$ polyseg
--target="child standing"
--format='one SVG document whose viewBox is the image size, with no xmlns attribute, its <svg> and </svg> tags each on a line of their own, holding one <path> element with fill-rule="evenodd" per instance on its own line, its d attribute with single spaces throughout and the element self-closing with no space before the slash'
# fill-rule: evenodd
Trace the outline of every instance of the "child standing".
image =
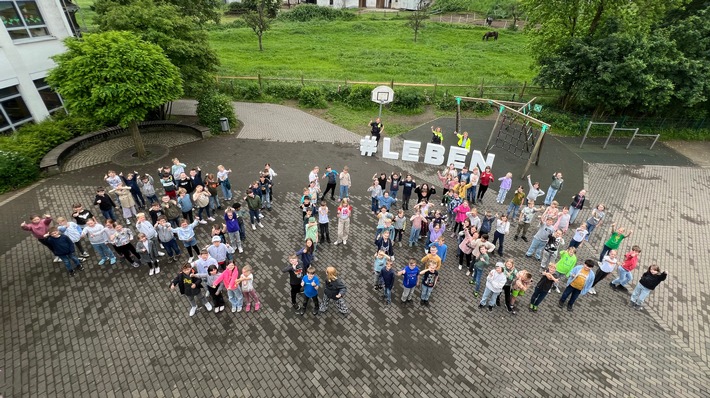
<svg viewBox="0 0 710 398">
<path fill-rule="evenodd" d="M 666 272 L 660 272 L 660 267 L 654 264 L 650 266 L 646 272 L 642 276 L 635 288 L 630 299 L 630 305 L 636 309 L 639 310 L 643 309 L 643 304 L 648 295 L 663 281 L 668 277 Z"/>
<path fill-rule="evenodd" d="M 224 197 L 226 201 L 231 201 L 232 199 L 231 184 L 229 180 L 229 175 L 232 171 L 231 169 L 227 170 L 223 165 L 218 165 L 217 168 L 218 169 L 217 178 L 219 180 L 220 184 Z"/>
<path fill-rule="evenodd" d="M 500 218 L 496 220 L 493 243 L 491 244 L 495 245 L 499 240 L 499 244 L 497 246 L 499 255 L 503 257 L 503 247 L 504 239 L 505 235 L 509 232 L 510 224 L 508 220 L 507 215 L 503 214 Z"/>
<path fill-rule="evenodd" d="M 617 250 L 624 239 L 632 235 L 634 231 L 629 231 L 629 234 L 624 234 L 625 230 L 626 229 L 622 228 L 616 229 L 616 224 L 612 222 L 612 232 L 610 238 L 606 241 L 600 254 L 600 262 L 603 258 L 610 250 Z"/>
<path fill-rule="evenodd" d="M 586 224 L 583 224 L 579 226 L 579 227 L 575 229 L 575 233 L 571 240 L 570 241 L 569 247 L 578 248 L 584 240 L 588 233 L 586 227 L 587 229 Z"/>
<path fill-rule="evenodd" d="M 96 191 L 96 197 L 95 195 L 94 205 L 98 205 L 100 210 L 102 214 L 106 220 L 116 220 L 116 217 L 114 213 L 114 208 L 116 208 L 116 205 L 113 201 L 106 193 L 104 187 L 99 187 Z"/>
<path fill-rule="evenodd" d="M 148 174 L 146 173 L 137 180 L 137 184 L 143 196 L 148 199 L 149 203 L 155 203 L 159 202 L 155 191 L 154 182 L 153 178 Z"/>
<path fill-rule="evenodd" d="M 122 209 L 123 215 L 127 225 L 131 224 L 130 218 L 137 214 L 135 207 L 135 202 L 131 193 L 131 188 L 119 183 L 119 185 L 115 188 L 108 192 L 115 192 L 118 196 L 119 202 Z"/>
<path fill-rule="evenodd" d="M 100 224 L 96 223 L 95 219 L 87 220 L 87 225 L 82 232 L 81 237 L 88 236 L 91 244 L 98 257 L 101 257 L 97 265 L 103 265 L 109 259 L 112 266 L 117 262 L 115 256 L 107 244 L 108 240 L 108 236 L 104 226 Z"/>
<path fill-rule="evenodd" d="M 109 240 L 114 246 L 117 252 L 135 268 L 139 267 L 140 256 L 131 241 L 134 238 L 133 233 L 129 228 L 125 228 L 117 222 L 114 227 L 115 229 L 113 233 L 109 235 Z M 132 257 L 135 256 L 135 259 Z"/>
<path fill-rule="evenodd" d="M 420 305 L 425 306 L 429 306 L 429 300 L 433 290 L 437 283 L 439 274 L 436 268 L 437 264 L 433 262 L 429 262 L 428 269 L 420 272 L 422 276 L 421 300 Z"/>
<path fill-rule="evenodd" d="M 214 305 L 214 312 L 217 313 L 224 311 L 225 302 L 222 293 L 224 286 L 223 282 L 216 283 L 217 279 L 220 277 L 221 273 L 216 265 L 211 265 L 208 267 L 208 271 L 207 275 L 195 275 L 205 279 L 207 286 L 208 291 L 213 301 Z"/>
<path fill-rule="evenodd" d="M 408 266 L 398 273 L 398 274 L 403 276 L 403 293 L 401 298 L 401 302 L 404 303 L 411 302 L 414 290 L 418 284 L 419 274 L 419 270 L 416 259 L 410 258 L 408 262 Z"/>
<path fill-rule="evenodd" d="M 262 203 L 260 197 L 256 196 L 252 190 L 250 190 L 247 195 L 244 199 L 246 201 L 249 212 L 250 219 L 251 225 L 253 230 L 256 230 L 256 225 L 258 224 L 260 228 L 263 228 L 263 225 L 260 220 L 260 211 Z"/>
<path fill-rule="evenodd" d="M 535 289 L 531 297 L 529 309 L 534 312 L 538 312 L 538 307 L 542 302 L 555 283 L 559 282 L 555 275 L 556 268 L 554 263 L 550 263 L 547 269 L 543 271 L 542 276 Z"/>
<path fill-rule="evenodd" d="M 350 223 L 350 219 L 352 214 L 352 207 L 349 203 L 349 199 L 344 197 L 341 201 L 340 205 L 337 209 L 338 223 L 338 236 L 335 245 L 342 242 L 343 245 L 347 244 L 347 240 L 349 236 Z"/>
<path fill-rule="evenodd" d="M 344 316 L 348 316 L 350 312 L 345 300 L 345 296 L 347 292 L 347 288 L 342 280 L 337 277 L 337 269 L 331 266 L 326 268 L 326 280 L 324 292 L 324 298 L 320 308 L 320 312 L 323 313 L 327 311 L 330 301 L 334 302 L 337 309 Z"/>
<path fill-rule="evenodd" d="M 525 194 L 522 186 L 519 186 L 515 192 L 513 197 L 506 211 L 506 215 L 513 220 L 517 218 L 517 214 L 525 198 Z"/>
<path fill-rule="evenodd" d="M 157 223 L 154 226 L 157 233 L 158 239 L 163 246 L 169 256 L 168 263 L 176 262 L 181 253 L 173 232 L 173 229 L 165 216 L 160 216 Z"/>
<path fill-rule="evenodd" d="M 190 317 L 194 316 L 198 308 L 198 301 L 203 304 L 208 311 L 212 310 L 212 306 L 201 293 L 202 285 L 202 279 L 194 275 L 194 271 L 188 263 L 182 266 L 181 271 L 173 280 L 170 286 L 170 290 L 174 290 L 177 285 L 181 294 L 185 296 L 191 306 L 189 314 Z"/>
<path fill-rule="evenodd" d="M 75 247 L 70 238 L 65 235 L 62 235 L 57 228 L 52 227 L 48 230 L 47 243 L 48 247 L 51 249 L 54 255 L 61 259 L 65 266 L 70 277 L 75 276 L 75 270 L 82 271 L 84 269 L 80 262 L 86 259 L 79 259 L 75 254 Z M 72 262 L 74 263 L 74 267 L 72 269 Z"/>
<path fill-rule="evenodd" d="M 195 235 L 194 229 L 198 224 L 198 220 L 194 220 L 190 225 L 187 220 L 183 219 L 179 228 L 175 229 L 177 233 L 178 239 L 183 242 L 183 245 L 187 251 L 190 256 L 188 262 L 192 262 L 200 253 Z"/>
<path fill-rule="evenodd" d="M 567 286 L 558 303 L 559 308 L 563 308 L 568 296 L 570 299 L 566 309 L 569 311 L 573 311 L 573 306 L 576 300 L 580 296 L 584 296 L 591 288 L 595 276 L 592 268 L 596 265 L 594 260 L 586 259 L 583 266 L 581 265 L 577 266 L 571 271 Z"/>
<path fill-rule="evenodd" d="M 563 207 L 562 212 L 558 217 L 557 221 L 553 227 L 557 230 L 562 230 L 563 233 L 566 233 L 569 227 L 570 221 L 570 216 L 568 207 Z"/>
<path fill-rule="evenodd" d="M 562 237 L 562 230 L 557 230 L 549 237 L 547 242 L 542 252 L 541 264 L 541 268 L 545 268 L 547 264 L 556 260 L 560 249 L 562 249 L 564 245 L 564 240 Z"/>
<path fill-rule="evenodd" d="M 485 268 L 489 265 L 489 256 L 486 251 L 488 251 L 486 246 L 482 246 L 478 249 L 480 250 L 480 254 L 476 261 L 474 262 L 473 267 L 473 271 L 469 284 L 475 284 L 474 291 L 474 297 L 478 297 L 479 295 L 481 278 Z"/>
<path fill-rule="evenodd" d="M 595 274 L 595 278 L 589 293 L 593 295 L 597 294 L 594 287 L 609 274 L 613 272 L 616 267 L 618 262 L 616 250 L 611 250 L 603 259 L 599 266 L 599 270 Z"/>
<path fill-rule="evenodd" d="M 231 312 L 233 313 L 242 311 L 243 299 L 243 295 L 238 282 L 239 278 L 239 269 L 231 261 L 224 270 L 213 283 L 212 287 L 216 287 L 221 282 L 227 290 L 228 298 L 232 307 Z"/>
<path fill-rule="evenodd" d="M 58 225 L 57 229 L 64 235 L 66 235 L 74 244 L 79 253 L 78 256 L 86 258 L 90 256 L 83 247 L 81 243 L 81 235 L 82 229 L 76 223 L 67 221 L 65 217 L 58 217 L 56 221 Z"/>
<path fill-rule="evenodd" d="M 136 250 L 140 253 L 140 261 L 144 264 L 148 264 L 150 268 L 149 272 L 149 276 L 160 273 L 160 270 L 158 256 L 158 246 L 153 241 L 148 239 L 144 233 L 139 233 L 138 236 L 139 240 L 136 246 Z"/>
<path fill-rule="evenodd" d="M 394 219 L 394 228 L 395 232 L 393 241 L 398 243 L 399 247 L 403 246 L 401 243 L 404 229 L 406 224 L 406 217 L 404 214 L 404 210 L 400 209 Z"/>
<path fill-rule="evenodd" d="M 83 206 L 79 203 L 73 205 L 73 212 L 72 216 L 75 220 L 77 224 L 82 230 L 86 224 L 87 220 L 94 217 L 92 213 L 88 210 L 83 208 Z"/>
<path fill-rule="evenodd" d="M 386 305 L 391 305 L 391 292 L 393 288 L 395 276 L 395 272 L 393 268 L 393 261 L 389 260 L 386 263 L 385 268 L 381 272 L 381 277 L 384 284 L 383 300 L 385 301 Z"/>
<path fill-rule="evenodd" d="M 532 280 L 532 274 L 525 270 L 521 270 L 523 271 L 518 272 L 516 279 L 513 283 L 512 288 L 510 302 L 511 312 L 512 316 L 517 314 L 517 309 L 515 306 L 518 297 L 523 295 L 529 288 L 531 284 Z"/>
<path fill-rule="evenodd" d="M 345 166 L 339 176 L 340 188 L 340 192 L 339 199 L 341 200 L 349 198 L 349 189 L 351 185 L 351 178 L 349 172 L 348 166 Z"/>
<path fill-rule="evenodd" d="M 632 279 L 632 271 L 635 270 L 638 264 L 638 261 L 641 250 L 638 245 L 634 245 L 630 251 L 624 255 L 624 260 L 621 266 L 618 268 L 619 276 L 610 283 L 611 289 L 625 289 L 625 287 Z"/>
<path fill-rule="evenodd" d="M 539 210 L 534 207 L 534 201 L 528 200 L 528 204 L 527 207 L 523 208 L 519 217 L 515 235 L 513 240 L 517 241 L 519 235 L 524 242 L 528 242 L 526 235 L 529 227 L 531 223 L 534 218 L 534 214 Z"/>
<path fill-rule="evenodd" d="M 585 238 L 586 241 L 588 241 L 591 234 L 595 228 L 602 224 L 605 216 L 605 207 L 603 204 L 599 204 L 592 212 L 591 216 L 586 220 L 586 225 L 588 234 Z"/>
<path fill-rule="evenodd" d="M 259 298 L 254 288 L 253 284 L 254 276 L 252 272 L 252 267 L 249 265 L 245 265 L 242 270 L 242 276 L 236 281 L 241 283 L 241 290 L 246 304 L 245 308 L 245 312 L 249 312 L 251 308 L 251 304 L 254 303 L 254 311 L 258 311 L 261 305 Z"/>
<path fill-rule="evenodd" d="M 329 210 L 327 204 L 325 200 L 321 200 L 320 206 L 318 209 L 318 219 L 319 241 L 322 242 L 324 241 L 328 243 L 332 243 L 329 236 L 329 219 L 328 214 Z"/>
<path fill-rule="evenodd" d="M 374 259 L 373 271 L 374 277 L 373 282 L 374 290 L 381 290 L 383 282 L 382 283 L 381 272 L 384 267 L 385 267 L 386 263 L 390 261 L 390 259 L 383 250 L 380 250 L 375 254 Z"/>
<path fill-rule="evenodd" d="M 565 278 L 569 277 L 570 273 L 577 263 L 576 248 L 569 248 L 561 253 L 560 258 L 555 267 L 555 278 L 560 279 L 564 276 Z M 554 285 L 557 293 L 561 293 L 559 286 L 556 281 Z"/>
<path fill-rule="evenodd" d="M 512 173 L 508 172 L 504 177 L 498 179 L 501 181 L 499 192 L 496 199 L 496 203 L 503 204 L 506 196 L 512 185 Z"/>
<path fill-rule="evenodd" d="M 418 211 L 410 218 L 411 224 L 410 230 L 409 245 L 410 247 L 414 246 L 417 242 L 419 237 L 422 226 L 422 221 L 423 223 L 424 218 Z"/>
<path fill-rule="evenodd" d="M 490 271 L 487 277 L 486 286 L 484 293 L 478 307 L 481 310 L 486 304 L 490 312 L 493 312 L 493 307 L 502 291 L 506 281 L 506 276 L 503 272 L 504 266 L 503 262 L 497 262 L 494 269 Z"/>
<path fill-rule="evenodd" d="M 300 308 L 296 300 L 298 294 L 301 290 L 301 286 L 303 275 L 303 267 L 299 264 L 298 257 L 294 255 L 290 255 L 288 259 L 289 264 L 284 268 L 282 270 L 283 273 L 288 273 L 289 275 L 290 293 L 292 306 L 297 312 Z"/>
<path fill-rule="evenodd" d="M 303 277 L 300 285 L 304 290 L 304 300 L 301 309 L 296 313 L 299 315 L 304 315 L 307 310 L 309 301 L 313 300 L 314 304 L 314 308 L 312 312 L 314 316 L 318 316 L 319 308 L 318 290 L 320 287 L 320 281 L 317 275 L 315 275 L 315 269 L 312 265 L 307 268 L 307 274 Z"/>
</svg>

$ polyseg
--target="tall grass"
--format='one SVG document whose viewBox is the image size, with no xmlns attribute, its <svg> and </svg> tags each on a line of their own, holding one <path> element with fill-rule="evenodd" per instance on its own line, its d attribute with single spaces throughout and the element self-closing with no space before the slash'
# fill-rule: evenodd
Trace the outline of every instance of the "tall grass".
<svg viewBox="0 0 710 398">
<path fill-rule="evenodd" d="M 300 77 L 342 80 L 394 81 L 419 83 L 480 84 L 482 78 L 487 83 L 500 83 L 529 81 L 534 75 L 531 58 L 527 49 L 528 37 L 521 33 L 502 31 L 497 42 L 480 40 L 486 28 L 428 22 L 415 44 L 412 31 L 403 20 L 369 20 L 359 19 L 354 21 L 317 21 L 306 23 L 276 22 L 264 37 L 264 51 L 259 53 L 255 34 L 249 28 L 232 28 L 210 31 L 210 42 L 219 55 L 222 65 L 219 73 L 223 75 Z"/>
</svg>

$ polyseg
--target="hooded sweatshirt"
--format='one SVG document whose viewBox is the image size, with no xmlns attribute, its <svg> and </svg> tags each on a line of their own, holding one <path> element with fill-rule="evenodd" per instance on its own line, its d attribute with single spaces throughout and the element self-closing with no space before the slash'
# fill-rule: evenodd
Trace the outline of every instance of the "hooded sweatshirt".
<svg viewBox="0 0 710 398">
<path fill-rule="evenodd" d="M 108 239 L 108 235 L 106 229 L 103 225 L 97 223 L 92 227 L 87 225 L 82 232 L 82 236 L 88 236 L 91 244 L 103 244 L 107 243 Z"/>
<path fill-rule="evenodd" d="M 21 227 L 23 229 L 29 231 L 38 239 L 44 239 L 48 231 L 50 225 L 52 221 L 52 217 L 47 217 L 42 219 L 38 224 L 31 223 L 27 223 Z"/>
</svg>

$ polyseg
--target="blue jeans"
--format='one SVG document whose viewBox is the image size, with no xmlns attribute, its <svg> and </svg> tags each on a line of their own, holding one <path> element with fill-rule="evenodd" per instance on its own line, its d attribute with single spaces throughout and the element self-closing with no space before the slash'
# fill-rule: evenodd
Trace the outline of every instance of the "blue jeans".
<svg viewBox="0 0 710 398">
<path fill-rule="evenodd" d="M 557 194 L 558 190 L 551 187 L 548 188 L 547 194 L 545 198 L 544 203 L 547 206 L 549 206 L 554 199 L 555 195 Z"/>
<path fill-rule="evenodd" d="M 612 249 L 610 248 L 606 245 L 604 245 L 599 257 L 599 261 L 602 262 L 605 255 L 606 256 Z"/>
<path fill-rule="evenodd" d="M 151 205 L 153 203 L 158 203 L 160 202 L 157 196 L 154 194 L 155 195 L 146 196 L 146 197 Z"/>
<path fill-rule="evenodd" d="M 377 212 L 378 208 L 378 202 L 377 198 L 371 198 L 372 203 L 371 204 L 371 211 L 376 212 Z"/>
<path fill-rule="evenodd" d="M 541 289 L 538 287 L 536 287 L 532 295 L 530 300 L 530 304 L 538 307 L 545 298 L 549 291 L 549 289 Z"/>
<path fill-rule="evenodd" d="M 108 220 L 110 219 L 115 221 L 116 219 L 113 208 L 108 209 L 110 210 L 101 210 L 101 212 L 105 219 Z"/>
<path fill-rule="evenodd" d="M 503 203 L 507 194 L 509 190 L 509 189 L 500 188 L 499 192 L 496 199 L 497 202 Z"/>
<path fill-rule="evenodd" d="M 167 253 L 167 255 L 171 257 L 180 255 L 182 253 L 181 252 L 178 245 L 176 240 L 174 239 L 169 240 L 171 241 L 165 242 L 161 242 L 163 246 Z"/>
<path fill-rule="evenodd" d="M 596 225 L 593 225 L 588 222 L 586 224 L 588 233 L 585 238 L 586 242 L 587 240 L 588 242 L 591 235 L 593 230 L 595 229 Z"/>
<path fill-rule="evenodd" d="M 632 303 L 642 306 L 645 300 L 652 290 L 645 287 L 638 283 L 635 288 L 630 299 Z"/>
<path fill-rule="evenodd" d="M 250 219 L 251 224 L 254 225 L 260 222 L 259 216 L 260 212 L 259 209 L 254 210 L 250 209 L 249 211 Z"/>
<path fill-rule="evenodd" d="M 341 185 L 340 188 L 340 198 L 341 200 L 344 198 L 349 198 L 349 186 L 345 186 Z"/>
<path fill-rule="evenodd" d="M 221 206 L 217 195 L 213 195 L 209 197 L 209 206 L 212 211 Z"/>
<path fill-rule="evenodd" d="M 480 302 L 480 305 L 487 305 L 491 307 L 495 305 L 497 299 L 500 294 L 500 292 L 495 293 L 488 288 L 486 287 L 484 293 Z"/>
<path fill-rule="evenodd" d="M 574 223 L 581 209 L 573 208 L 575 207 L 570 207 L 569 210 L 570 220 L 570 224 Z"/>
<path fill-rule="evenodd" d="M 397 198 L 398 190 L 390 190 L 390 197 L 395 199 Z"/>
<path fill-rule="evenodd" d="M 611 282 L 612 284 L 617 285 L 624 286 L 630 282 L 633 278 L 632 277 L 632 272 L 626 270 L 622 267 L 620 266 L 616 269 L 618 269 L 619 276 Z"/>
<path fill-rule="evenodd" d="M 231 185 L 228 178 L 227 178 L 220 184 L 224 197 L 226 201 L 231 201 L 232 199 Z M 230 189 L 226 188 L 230 186 Z"/>
<path fill-rule="evenodd" d="M 210 208 L 208 203 L 208 206 L 198 208 L 198 213 L 197 215 L 200 220 L 203 220 L 203 211 L 206 211 L 207 213 L 207 218 L 209 218 L 211 217 L 211 213 Z"/>
<path fill-rule="evenodd" d="M 383 297 L 387 303 L 391 303 L 391 293 L 392 289 L 390 288 L 384 287 Z"/>
<path fill-rule="evenodd" d="M 72 262 L 74 262 L 76 268 L 80 267 L 80 261 L 77 256 L 73 253 L 71 254 L 58 256 L 62 261 L 66 267 L 67 271 L 72 271 L 71 261 Z"/>
<path fill-rule="evenodd" d="M 410 236 L 409 238 L 409 242 L 410 246 L 415 244 L 417 242 L 421 229 L 419 228 L 411 228 Z"/>
<path fill-rule="evenodd" d="M 579 296 L 582 290 L 578 290 L 570 285 L 566 287 L 566 288 L 562 294 L 562 295 L 559 301 L 560 303 L 564 304 L 568 297 L 570 297 L 569 303 L 568 304 L 568 308 L 571 308 L 574 304 L 576 300 Z"/>
<path fill-rule="evenodd" d="M 426 301 L 428 301 L 430 297 L 433 290 L 433 286 L 431 287 L 427 286 L 422 284 L 421 289 L 421 300 Z"/>
<path fill-rule="evenodd" d="M 535 238 L 534 238 L 530 246 L 525 255 L 529 257 L 533 255 L 534 252 L 536 258 L 539 260 L 541 259 L 541 253 L 546 243 L 545 241 Z"/>
<path fill-rule="evenodd" d="M 517 217 L 518 212 L 520 209 L 520 205 L 513 204 L 512 200 L 507 209 L 506 214 L 509 219 L 516 219 Z"/>
<path fill-rule="evenodd" d="M 237 288 L 233 290 L 227 290 L 228 298 L 233 308 L 238 308 L 238 309 L 242 308 L 243 304 L 243 296 L 242 292 L 240 288 Z"/>
<path fill-rule="evenodd" d="M 475 290 L 477 293 L 480 289 L 480 287 L 481 279 L 483 274 L 483 270 L 481 269 L 475 268 L 473 274 L 471 278 L 475 283 Z"/>
<path fill-rule="evenodd" d="M 103 243 L 99 244 L 92 244 L 92 246 L 98 257 L 102 258 L 103 259 L 111 259 L 115 258 L 114 254 L 108 246 L 107 244 Z"/>
<path fill-rule="evenodd" d="M 261 194 L 260 196 L 262 200 L 262 208 L 266 208 L 270 209 L 271 207 L 271 199 L 269 194 L 267 190 L 266 192 Z"/>
<path fill-rule="evenodd" d="M 470 202 L 468 203 L 473 204 L 475 203 L 476 193 L 476 188 L 475 186 L 471 186 L 466 192 L 466 199 Z"/>
</svg>

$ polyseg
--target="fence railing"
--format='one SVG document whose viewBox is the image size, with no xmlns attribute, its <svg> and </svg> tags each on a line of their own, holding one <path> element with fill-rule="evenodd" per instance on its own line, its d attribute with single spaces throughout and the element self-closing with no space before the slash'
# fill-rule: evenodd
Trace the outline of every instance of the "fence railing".
<svg viewBox="0 0 710 398">
<path fill-rule="evenodd" d="M 616 122 L 618 128 L 638 128 L 644 131 L 654 130 L 677 129 L 699 130 L 710 129 L 710 121 L 705 118 L 666 117 L 644 117 L 628 116 L 604 117 L 600 118 L 587 115 L 578 115 L 580 133 L 584 131 L 590 121 L 606 123 L 612 123 Z M 608 133 L 608 128 L 600 127 L 595 129 L 600 131 L 604 134 Z"/>
<path fill-rule="evenodd" d="M 392 88 L 399 87 L 430 88 L 434 97 L 443 90 L 450 89 L 455 90 L 447 90 L 453 95 L 464 95 L 475 94 L 479 97 L 486 97 L 494 99 L 520 100 L 521 98 L 534 96 L 540 98 L 557 98 L 558 90 L 528 85 L 528 82 L 511 82 L 504 84 L 487 84 L 484 78 L 477 84 L 461 84 L 430 82 L 421 83 L 401 82 L 393 80 L 385 81 L 366 81 L 345 79 L 341 80 L 331 79 L 315 79 L 302 76 L 298 77 L 285 77 L 263 76 L 257 73 L 257 76 L 215 76 L 218 87 L 222 87 L 225 82 L 232 85 L 234 81 L 252 81 L 257 83 L 261 91 L 268 82 L 287 82 L 296 83 L 302 86 L 317 84 L 338 85 L 366 85 L 377 86 L 384 85 Z"/>
</svg>

